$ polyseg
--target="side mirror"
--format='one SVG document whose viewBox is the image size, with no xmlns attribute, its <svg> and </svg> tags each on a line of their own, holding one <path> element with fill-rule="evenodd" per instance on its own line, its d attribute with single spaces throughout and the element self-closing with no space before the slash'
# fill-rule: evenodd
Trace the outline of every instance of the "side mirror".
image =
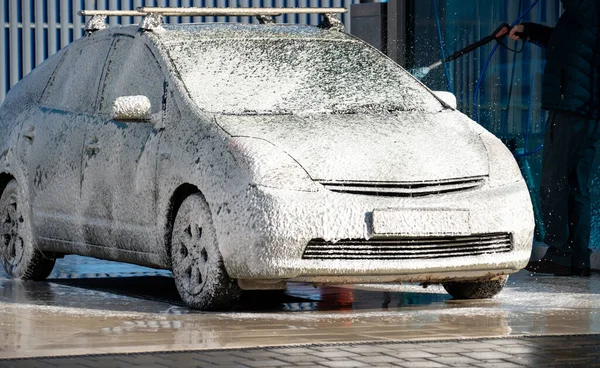
<svg viewBox="0 0 600 368">
<path fill-rule="evenodd" d="M 137 95 L 139 96 L 127 96 L 119 97 L 114 101 L 111 116 L 112 120 L 123 121 L 149 121 L 151 117 L 151 103 L 147 96 Z"/>
<path fill-rule="evenodd" d="M 453 93 L 445 91 L 434 91 L 433 93 L 441 100 L 447 105 L 454 109 L 458 108 L 457 107 L 457 101 L 456 97 Z"/>
</svg>

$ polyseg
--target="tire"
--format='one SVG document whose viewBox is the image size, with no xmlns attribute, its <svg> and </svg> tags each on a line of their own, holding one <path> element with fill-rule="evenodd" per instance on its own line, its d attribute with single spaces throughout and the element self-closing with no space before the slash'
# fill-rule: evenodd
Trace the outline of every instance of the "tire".
<svg viewBox="0 0 600 368">
<path fill-rule="evenodd" d="M 473 282 L 456 282 L 442 283 L 443 286 L 450 295 L 456 299 L 486 299 L 491 298 L 498 294 L 503 289 L 507 282 L 509 276 L 505 276 L 498 280 Z"/>
<path fill-rule="evenodd" d="M 182 299 L 189 307 L 201 310 L 220 310 L 231 309 L 241 297 L 241 291 L 236 280 L 231 279 L 226 272 L 221 255 L 218 248 L 218 244 L 209 206 L 200 194 L 193 194 L 184 200 L 178 211 L 174 222 L 171 245 L 172 265 L 173 274 L 177 288 Z"/>
<path fill-rule="evenodd" d="M 17 279 L 39 281 L 46 279 L 53 269 L 56 259 L 47 255 L 37 249 L 31 225 L 29 206 L 17 181 L 13 179 L 7 185 L 0 198 L 0 260 L 5 270 L 10 277 Z"/>
</svg>

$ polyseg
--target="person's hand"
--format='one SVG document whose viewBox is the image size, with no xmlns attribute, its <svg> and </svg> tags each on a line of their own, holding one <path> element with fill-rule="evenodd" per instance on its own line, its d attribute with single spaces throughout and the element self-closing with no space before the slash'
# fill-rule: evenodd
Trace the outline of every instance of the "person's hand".
<svg viewBox="0 0 600 368">
<path fill-rule="evenodd" d="M 524 40 L 524 37 L 523 39 L 525 29 L 524 25 L 520 24 L 513 27 L 510 32 L 509 35 L 510 38 L 516 41 L 520 40 Z"/>
</svg>

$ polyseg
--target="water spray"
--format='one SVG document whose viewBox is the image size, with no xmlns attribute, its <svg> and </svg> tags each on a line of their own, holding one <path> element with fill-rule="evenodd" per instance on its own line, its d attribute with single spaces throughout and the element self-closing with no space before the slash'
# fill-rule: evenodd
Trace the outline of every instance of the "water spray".
<svg viewBox="0 0 600 368">
<path fill-rule="evenodd" d="M 509 24 L 503 23 L 490 35 L 457 51 L 445 59 L 436 62 L 427 67 L 416 68 L 409 71 L 414 77 L 420 80 L 429 74 L 430 71 L 446 63 L 457 59 L 468 53 L 469 53 L 493 41 L 499 42 L 509 33 L 511 28 Z"/>
<path fill-rule="evenodd" d="M 423 67 L 414 69 L 411 69 L 409 72 L 416 78 L 420 80 L 427 76 L 430 71 L 440 66 L 445 62 L 441 60 L 434 63 L 427 67 Z"/>
</svg>

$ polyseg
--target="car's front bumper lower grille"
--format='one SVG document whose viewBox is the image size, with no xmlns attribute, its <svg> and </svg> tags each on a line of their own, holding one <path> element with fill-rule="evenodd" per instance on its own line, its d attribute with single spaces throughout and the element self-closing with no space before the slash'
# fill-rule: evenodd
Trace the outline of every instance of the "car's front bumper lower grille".
<svg viewBox="0 0 600 368">
<path fill-rule="evenodd" d="M 427 237 L 402 237 L 371 239 L 349 239 L 332 242 L 321 239 L 314 239 L 309 242 L 303 254 L 303 259 L 311 259 L 334 260 L 338 259 L 353 260 L 404 260 L 427 259 L 473 256 L 488 254 L 510 252 L 513 248 L 513 240 L 511 234 L 506 233 L 498 234 L 485 234 L 465 236 Z"/>
<path fill-rule="evenodd" d="M 483 185 L 485 177 L 472 177 L 470 178 L 465 178 L 441 181 L 407 182 L 371 182 L 349 181 L 319 181 L 320 184 L 330 191 L 343 193 L 382 196 L 407 197 L 415 197 L 458 192 L 473 189 Z"/>
</svg>

